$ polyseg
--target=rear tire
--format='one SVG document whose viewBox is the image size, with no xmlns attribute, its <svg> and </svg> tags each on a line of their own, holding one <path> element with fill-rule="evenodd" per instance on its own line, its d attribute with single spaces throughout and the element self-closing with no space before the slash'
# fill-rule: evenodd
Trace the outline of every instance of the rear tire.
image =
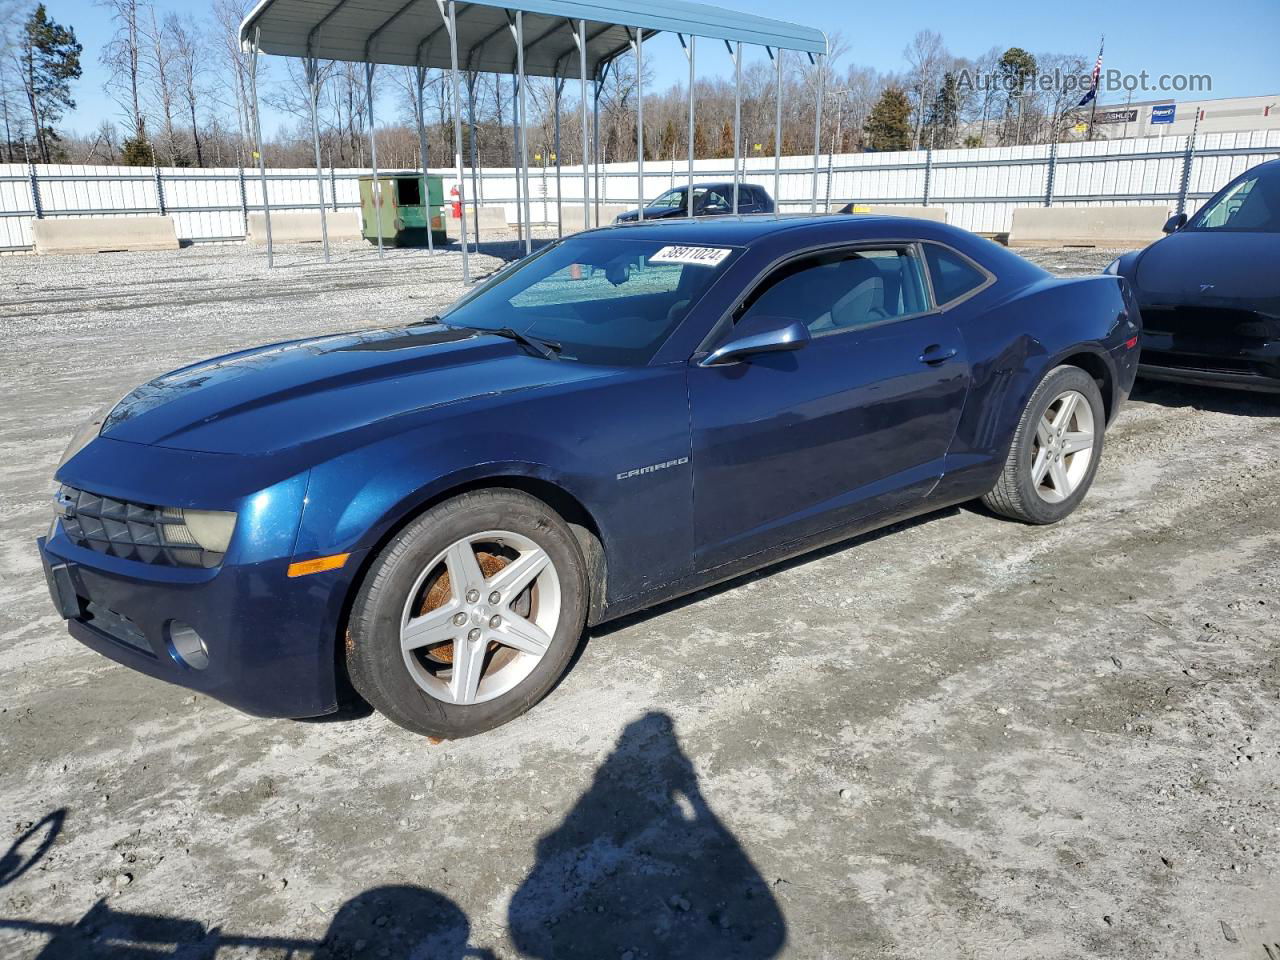
<svg viewBox="0 0 1280 960">
<path fill-rule="evenodd" d="M 346 654 L 352 685 L 375 709 L 400 726 L 426 736 L 452 739 L 476 735 L 512 720 L 540 701 L 563 675 L 581 639 L 588 603 L 586 567 L 578 542 L 564 521 L 542 501 L 514 489 L 490 489 L 463 494 L 434 506 L 406 526 L 376 557 L 359 589 L 349 621 Z"/>
<path fill-rule="evenodd" d="M 1032 524 L 1051 524 L 1062 520 L 1076 509 L 1093 482 L 1101 457 L 1106 420 L 1101 393 L 1096 382 L 1087 372 L 1075 366 L 1061 365 L 1050 371 L 1032 394 L 1018 426 L 1003 471 L 993 490 L 981 499 L 987 507 L 998 514 Z"/>
</svg>

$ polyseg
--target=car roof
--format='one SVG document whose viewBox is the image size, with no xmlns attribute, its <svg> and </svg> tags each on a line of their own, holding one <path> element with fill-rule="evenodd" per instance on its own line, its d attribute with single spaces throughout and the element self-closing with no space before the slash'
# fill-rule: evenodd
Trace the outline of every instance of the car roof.
<svg viewBox="0 0 1280 960">
<path fill-rule="evenodd" d="M 732 188 L 734 182 L 730 181 L 706 181 L 693 183 L 694 190 L 701 189 Z M 663 191 L 664 193 L 673 190 L 686 190 L 689 184 L 676 184 Z M 758 189 L 764 189 L 758 184 L 751 181 L 740 181 L 740 186 L 744 187 L 749 186 Z"/>
<path fill-rule="evenodd" d="M 624 231 L 627 238 L 691 244 L 717 243 L 738 246 L 749 246 L 770 237 L 788 233 L 797 244 L 802 244 L 809 236 L 825 238 L 838 229 L 842 239 L 856 240 L 889 237 L 920 237 L 933 234 L 938 227 L 945 233 L 956 229 L 922 219 L 872 214 L 746 214 L 737 216 L 678 218 L 616 224 L 588 231 L 597 236 L 613 231 Z"/>
</svg>

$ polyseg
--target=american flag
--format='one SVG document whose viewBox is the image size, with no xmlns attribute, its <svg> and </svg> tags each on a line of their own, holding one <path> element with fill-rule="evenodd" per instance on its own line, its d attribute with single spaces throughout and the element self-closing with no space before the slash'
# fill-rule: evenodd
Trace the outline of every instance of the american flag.
<svg viewBox="0 0 1280 960">
<path fill-rule="evenodd" d="M 1089 89 L 1077 105 L 1079 108 L 1089 104 L 1094 101 L 1096 97 L 1100 79 L 1101 68 L 1103 60 L 1103 49 L 1105 41 L 1105 37 L 1103 37 L 1100 46 L 1099 52 L 1091 77 L 1091 85 Z"/>
</svg>

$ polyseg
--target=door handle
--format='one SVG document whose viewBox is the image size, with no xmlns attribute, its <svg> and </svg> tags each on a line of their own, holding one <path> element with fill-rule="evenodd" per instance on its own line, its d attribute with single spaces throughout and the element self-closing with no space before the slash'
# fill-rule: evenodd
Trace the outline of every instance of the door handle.
<svg viewBox="0 0 1280 960">
<path fill-rule="evenodd" d="M 956 356 L 959 351 L 954 347 L 946 348 L 938 344 L 933 344 L 926 348 L 918 358 L 919 362 L 929 365 L 939 365 Z"/>
</svg>

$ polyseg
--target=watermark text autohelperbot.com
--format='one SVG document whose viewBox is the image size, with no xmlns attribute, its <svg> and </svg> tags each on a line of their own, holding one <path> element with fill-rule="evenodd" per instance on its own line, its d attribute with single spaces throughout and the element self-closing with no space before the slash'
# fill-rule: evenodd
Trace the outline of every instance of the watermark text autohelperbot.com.
<svg viewBox="0 0 1280 960">
<path fill-rule="evenodd" d="M 993 90 L 1016 94 L 1036 91 L 1049 92 L 1084 93 L 1091 88 L 1093 81 L 1091 73 L 1066 72 L 1056 69 L 1022 77 L 1013 73 L 976 71 L 963 68 L 955 77 L 958 90 L 983 92 Z M 1113 93 L 1207 93 L 1212 91 L 1212 77 L 1208 74 L 1169 73 L 1153 74 L 1145 70 L 1137 73 L 1127 73 L 1115 68 L 1100 71 L 1098 89 L 1100 94 Z"/>
</svg>

